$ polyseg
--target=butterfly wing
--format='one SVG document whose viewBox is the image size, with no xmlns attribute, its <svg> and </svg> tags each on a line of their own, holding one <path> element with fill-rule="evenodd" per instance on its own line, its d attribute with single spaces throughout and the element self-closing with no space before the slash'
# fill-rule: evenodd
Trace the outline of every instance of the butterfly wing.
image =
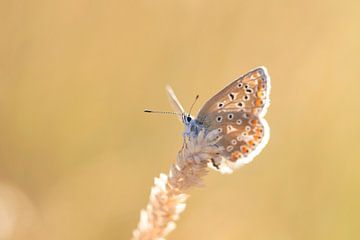
<svg viewBox="0 0 360 240">
<path fill-rule="evenodd" d="M 232 109 L 230 108 L 241 110 L 247 112 L 252 112 L 256 115 L 260 116 L 264 116 L 266 112 L 268 106 L 270 102 L 269 100 L 270 88 L 270 79 L 268 75 L 265 67 L 259 67 L 240 77 L 231 83 L 206 102 L 202 107 L 197 116 L 198 120 L 203 120 L 208 113 L 224 110 L 222 109 Z"/>
<path fill-rule="evenodd" d="M 267 143 L 269 139 L 269 128 L 266 120 L 251 113 L 247 113 L 243 111 L 238 111 L 231 110 L 219 112 L 210 113 L 208 117 L 215 120 L 207 128 L 209 132 L 215 130 L 217 131 L 220 138 L 216 144 L 224 149 L 221 153 L 222 161 L 218 164 L 221 171 L 226 172 L 230 171 L 252 161 L 253 158 L 260 153 Z"/>
<path fill-rule="evenodd" d="M 224 164 L 231 169 L 235 168 L 251 161 L 263 148 L 266 144 L 269 138 L 269 130 L 267 122 L 263 117 L 265 114 L 270 102 L 269 96 L 270 92 L 270 80 L 265 67 L 259 67 L 242 76 L 231 83 L 204 104 L 197 116 L 197 120 L 203 124 L 209 132 L 213 130 L 217 129 L 221 138 L 217 145 L 224 147 L 224 150 L 221 155 L 225 160 L 222 164 Z"/>
<path fill-rule="evenodd" d="M 179 114 L 180 121 L 182 121 L 181 117 L 182 116 L 180 115 L 184 113 L 184 109 L 177 98 L 172 88 L 168 85 L 167 87 L 166 85 L 166 89 L 169 99 L 169 100 L 175 112 Z"/>
</svg>

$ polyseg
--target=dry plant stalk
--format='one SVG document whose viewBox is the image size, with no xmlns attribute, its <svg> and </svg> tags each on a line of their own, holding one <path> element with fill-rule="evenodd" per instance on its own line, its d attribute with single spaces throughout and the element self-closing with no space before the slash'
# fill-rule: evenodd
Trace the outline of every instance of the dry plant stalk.
<svg viewBox="0 0 360 240">
<path fill-rule="evenodd" d="M 141 211 L 139 224 L 133 234 L 133 240 L 163 240 L 168 233 L 175 229 L 175 222 L 179 217 L 180 213 L 185 210 L 186 202 L 188 195 L 184 192 L 190 187 L 203 185 L 202 177 L 207 174 L 208 170 L 207 166 L 210 159 L 219 160 L 219 154 L 223 149 L 217 146 L 216 143 L 218 141 L 217 134 L 215 131 L 205 135 L 205 131 L 201 131 L 197 136 L 190 137 L 186 137 L 183 147 L 178 154 L 176 163 L 172 165 L 168 175 L 162 174 L 157 178 L 155 178 L 154 185 L 151 190 L 149 201 L 145 210 Z"/>
</svg>

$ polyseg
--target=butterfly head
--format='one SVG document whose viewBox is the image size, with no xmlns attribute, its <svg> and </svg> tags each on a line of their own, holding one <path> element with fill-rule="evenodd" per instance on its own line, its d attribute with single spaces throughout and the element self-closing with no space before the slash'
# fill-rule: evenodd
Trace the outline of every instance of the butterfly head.
<svg viewBox="0 0 360 240">
<path fill-rule="evenodd" d="M 182 114 L 182 120 L 185 127 L 184 135 L 191 136 L 197 136 L 200 131 L 200 130 L 204 128 L 204 126 L 189 114 Z"/>
<path fill-rule="evenodd" d="M 193 121 L 193 118 L 189 115 L 191 114 L 187 114 L 183 113 L 182 116 L 182 120 L 185 125 L 186 126 L 190 125 L 191 121 Z"/>
</svg>

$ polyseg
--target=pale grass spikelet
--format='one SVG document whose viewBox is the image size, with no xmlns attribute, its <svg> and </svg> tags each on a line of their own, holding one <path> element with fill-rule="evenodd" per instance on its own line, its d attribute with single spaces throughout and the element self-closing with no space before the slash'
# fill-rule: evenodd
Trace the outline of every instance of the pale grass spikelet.
<svg viewBox="0 0 360 240">
<path fill-rule="evenodd" d="M 215 145 L 219 139 L 216 133 L 212 132 L 205 134 L 205 131 L 200 131 L 199 135 L 192 137 L 186 137 L 183 147 L 178 153 L 176 163 L 172 165 L 168 175 L 162 174 L 154 180 L 154 185 L 151 190 L 149 202 L 145 210 L 141 211 L 139 224 L 133 234 L 133 240 L 161 240 L 176 227 L 175 221 L 179 218 L 180 213 L 183 212 L 186 206 L 186 200 L 188 196 L 185 192 L 187 189 L 194 186 L 199 187 L 203 186 L 202 177 L 208 173 L 208 163 L 211 158 L 217 162 L 221 161 L 219 155 L 223 149 Z"/>
</svg>

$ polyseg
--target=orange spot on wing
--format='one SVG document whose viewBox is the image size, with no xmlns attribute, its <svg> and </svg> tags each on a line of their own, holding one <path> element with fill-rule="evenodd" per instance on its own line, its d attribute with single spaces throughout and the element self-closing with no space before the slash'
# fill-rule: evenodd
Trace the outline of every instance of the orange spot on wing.
<svg viewBox="0 0 360 240">
<path fill-rule="evenodd" d="M 253 125 L 257 125 L 258 124 L 258 120 L 254 119 L 252 119 L 251 121 L 250 119 L 250 124 Z"/>
<path fill-rule="evenodd" d="M 232 153 L 230 159 L 231 161 L 235 161 L 241 157 L 242 157 L 242 155 L 239 151 L 235 151 L 233 152 Z"/>
<path fill-rule="evenodd" d="M 261 139 L 261 135 L 256 134 L 254 135 L 253 136 L 254 140 L 257 142 Z"/>
<path fill-rule="evenodd" d="M 261 98 L 265 96 L 264 90 L 263 92 L 262 89 L 257 92 L 257 97 Z"/>
<path fill-rule="evenodd" d="M 248 140 L 248 144 L 253 147 L 254 145 L 255 147 L 255 145 L 254 141 L 250 140 L 249 142 Z"/>
<path fill-rule="evenodd" d="M 257 105 L 258 107 L 263 105 L 263 100 L 261 99 L 256 99 L 255 103 L 256 107 Z"/>
<path fill-rule="evenodd" d="M 242 147 L 241 145 L 241 152 L 245 154 L 249 153 L 249 151 L 248 147 L 243 145 Z"/>
<path fill-rule="evenodd" d="M 255 129 L 255 132 L 258 133 L 263 133 L 263 129 L 260 127 L 259 127 Z"/>
</svg>

